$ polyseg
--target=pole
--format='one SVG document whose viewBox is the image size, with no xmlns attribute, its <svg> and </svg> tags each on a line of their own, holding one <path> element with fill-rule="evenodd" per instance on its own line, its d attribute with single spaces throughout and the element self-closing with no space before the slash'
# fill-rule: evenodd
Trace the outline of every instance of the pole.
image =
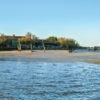
<svg viewBox="0 0 100 100">
<path fill-rule="evenodd" d="M 32 50 L 33 46 L 32 48 L 32 42 L 30 45 L 31 51 L 32 53 Z"/>
<path fill-rule="evenodd" d="M 43 41 L 42 39 L 42 43 L 44 52 L 45 52 L 45 46 Z"/>
<path fill-rule="evenodd" d="M 18 51 L 21 51 L 21 44 L 19 40 L 18 43 L 19 41 L 18 46 Z"/>
</svg>

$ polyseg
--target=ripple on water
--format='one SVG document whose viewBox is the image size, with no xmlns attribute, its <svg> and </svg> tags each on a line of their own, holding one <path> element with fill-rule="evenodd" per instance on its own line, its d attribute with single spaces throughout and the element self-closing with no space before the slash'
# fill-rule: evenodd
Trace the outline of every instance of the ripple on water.
<svg viewBox="0 0 100 100">
<path fill-rule="evenodd" d="M 91 64 L 87 63 L 79 62 L 70 63 L 72 62 L 66 63 L 47 63 L 39 62 L 35 63 L 31 62 L 11 61 L 2 60 L 1 62 L 0 60 L 0 99 L 15 100 L 86 100 L 88 99 L 93 100 L 91 99 L 95 100 L 99 98 L 100 88 L 100 66 L 98 65 Z"/>
</svg>

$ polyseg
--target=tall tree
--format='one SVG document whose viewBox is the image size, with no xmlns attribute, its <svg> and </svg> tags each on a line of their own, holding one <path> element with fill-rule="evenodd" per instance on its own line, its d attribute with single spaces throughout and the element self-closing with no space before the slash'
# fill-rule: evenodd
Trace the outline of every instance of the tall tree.
<svg viewBox="0 0 100 100">
<path fill-rule="evenodd" d="M 30 46 L 31 52 L 33 47 L 34 42 L 38 40 L 38 36 L 37 38 L 34 34 L 33 36 L 31 32 L 28 32 L 25 36 L 25 37 L 19 39 L 19 41 L 23 44 L 30 45 Z"/>
<path fill-rule="evenodd" d="M 57 37 L 53 36 L 51 36 L 47 38 L 46 41 L 51 42 L 57 42 L 58 38 L 57 40 Z"/>
<path fill-rule="evenodd" d="M 62 38 L 64 37 L 60 38 L 59 37 L 58 41 L 61 47 L 64 48 L 69 49 L 67 50 L 72 50 L 80 46 L 79 45 L 74 39 L 72 39 Z"/>
</svg>

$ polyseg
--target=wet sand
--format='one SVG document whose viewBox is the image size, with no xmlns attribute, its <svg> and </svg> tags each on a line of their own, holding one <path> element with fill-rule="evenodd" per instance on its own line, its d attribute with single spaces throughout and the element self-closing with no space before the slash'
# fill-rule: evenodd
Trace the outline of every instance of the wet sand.
<svg viewBox="0 0 100 100">
<path fill-rule="evenodd" d="M 41 62 L 74 62 L 78 61 L 83 62 L 87 62 L 91 63 L 100 64 L 100 52 L 84 52 L 70 53 L 66 50 L 46 50 L 45 52 L 41 50 L 34 50 L 33 52 L 29 51 L 20 51 L 22 52 L 14 51 L 0 51 L 0 60 L 6 60 L 4 59 L 11 60 L 17 60 L 26 61 Z"/>
</svg>

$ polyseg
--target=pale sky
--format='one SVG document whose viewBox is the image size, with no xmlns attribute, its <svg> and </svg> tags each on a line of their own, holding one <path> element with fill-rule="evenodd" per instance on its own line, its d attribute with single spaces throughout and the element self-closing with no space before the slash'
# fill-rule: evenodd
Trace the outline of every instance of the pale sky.
<svg viewBox="0 0 100 100">
<path fill-rule="evenodd" d="M 54 35 L 54 36 L 61 37 L 72 38 L 79 42 L 80 45 L 85 46 L 100 46 L 100 0 L 0 0 L 0 33 L 4 33 L 8 35 L 14 34 L 19 35 L 24 35 L 28 32 L 31 32 L 40 38 L 46 38 L 46 37 Z"/>
</svg>

